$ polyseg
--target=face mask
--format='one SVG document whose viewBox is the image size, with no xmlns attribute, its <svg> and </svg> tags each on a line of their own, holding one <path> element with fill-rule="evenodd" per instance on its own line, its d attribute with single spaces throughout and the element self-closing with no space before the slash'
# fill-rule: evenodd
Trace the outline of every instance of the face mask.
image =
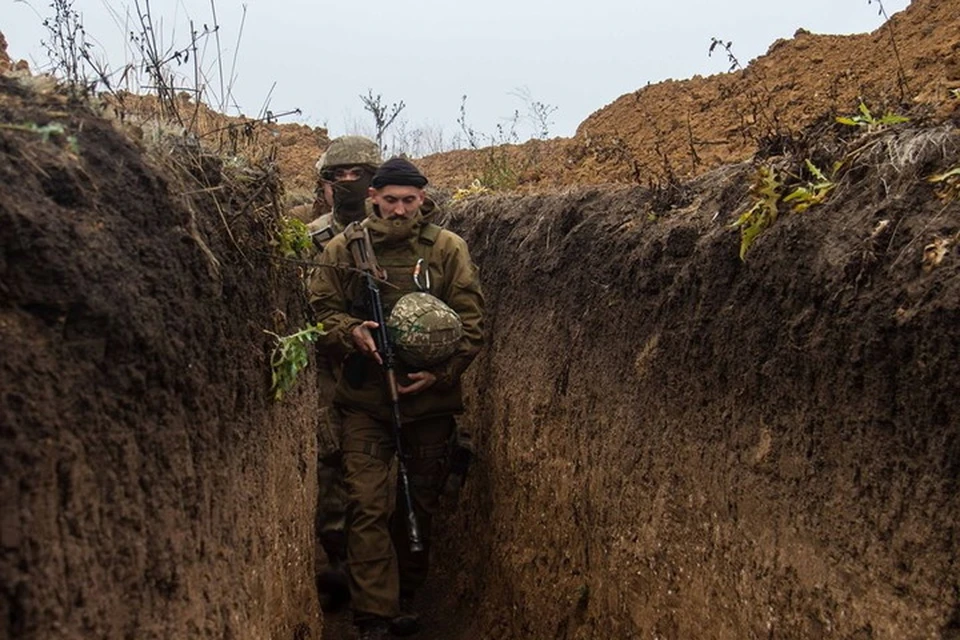
<svg viewBox="0 0 960 640">
<path fill-rule="evenodd" d="M 337 182 L 332 183 L 334 207 L 334 216 L 339 223 L 346 224 L 364 218 L 366 214 L 364 205 L 372 178 L 367 175 L 357 180 Z"/>
</svg>

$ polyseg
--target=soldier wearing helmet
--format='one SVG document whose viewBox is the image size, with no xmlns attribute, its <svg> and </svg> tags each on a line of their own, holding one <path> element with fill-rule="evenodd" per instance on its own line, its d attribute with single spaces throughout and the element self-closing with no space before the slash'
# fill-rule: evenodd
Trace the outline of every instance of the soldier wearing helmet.
<svg viewBox="0 0 960 640">
<path fill-rule="evenodd" d="M 308 226 L 315 243 L 322 246 L 351 222 L 365 218 L 365 202 L 373 175 L 381 162 L 380 150 L 376 142 L 361 136 L 341 136 L 333 140 L 316 164 L 318 176 L 318 202 L 314 204 L 316 212 L 321 196 L 323 201 L 331 210 L 310 222 Z"/>
<path fill-rule="evenodd" d="M 334 407 L 325 406 L 318 419 L 318 506 L 316 514 L 316 527 L 319 545 L 323 548 L 326 562 L 319 553 L 316 577 L 318 590 L 324 611 L 337 611 L 350 599 L 347 581 L 343 568 L 346 561 L 345 524 L 345 496 L 340 449 L 340 414 Z M 333 139 L 316 164 L 318 175 L 318 197 L 332 210 L 307 224 L 315 245 L 320 250 L 350 222 L 366 217 L 365 203 L 373 176 L 381 161 L 378 144 L 362 136 L 343 136 Z M 336 362 L 322 362 L 320 367 L 321 385 L 325 403 L 329 405 L 336 382 Z"/>
<path fill-rule="evenodd" d="M 434 206 L 422 190 L 428 181 L 411 162 L 397 158 L 385 162 L 372 178 L 367 218 L 328 242 L 311 287 L 310 300 L 327 333 L 317 343 L 324 352 L 342 364 L 333 402 L 343 414 L 343 456 L 348 503 L 347 562 L 354 618 L 363 639 L 385 638 L 391 623 L 394 634 L 413 632 L 420 624 L 407 606 L 426 578 L 432 517 L 436 513 L 450 464 L 450 442 L 455 430 L 454 415 L 463 411 L 460 377 L 482 347 L 484 303 L 477 272 L 463 238 L 430 222 Z M 386 398 L 378 352 L 370 330 L 376 327 L 367 308 L 363 278 L 355 270 L 346 235 L 360 229 L 368 230 L 379 265 L 386 270 L 388 286 L 381 287 L 384 312 L 400 358 L 398 370 L 402 432 L 412 495 L 426 551 L 411 553 L 403 513 L 392 513 L 395 503 L 401 511 L 403 502 L 392 499 L 390 470 L 395 451 L 391 422 L 391 406 Z"/>
</svg>

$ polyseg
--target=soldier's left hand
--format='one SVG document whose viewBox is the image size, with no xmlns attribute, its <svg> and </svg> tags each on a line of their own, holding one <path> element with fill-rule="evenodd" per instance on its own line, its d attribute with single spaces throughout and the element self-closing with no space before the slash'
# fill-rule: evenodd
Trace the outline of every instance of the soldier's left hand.
<svg viewBox="0 0 960 640">
<path fill-rule="evenodd" d="M 402 395 L 419 393 L 427 389 L 436 382 L 436 376 L 432 373 L 428 371 L 422 371 L 418 372 L 410 373 L 407 377 L 415 382 L 409 385 L 398 385 L 397 390 Z"/>
</svg>

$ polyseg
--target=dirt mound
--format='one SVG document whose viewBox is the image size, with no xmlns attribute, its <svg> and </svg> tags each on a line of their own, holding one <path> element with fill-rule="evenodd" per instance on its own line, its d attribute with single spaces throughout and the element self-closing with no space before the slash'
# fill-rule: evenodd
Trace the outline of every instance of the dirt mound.
<svg viewBox="0 0 960 640">
<path fill-rule="evenodd" d="M 726 163 L 744 161 L 758 152 L 765 155 L 781 153 L 795 134 L 826 114 L 833 116 L 855 113 L 861 97 L 879 115 L 884 110 L 923 106 L 942 115 L 954 109 L 958 103 L 948 91 L 960 87 L 960 15 L 953 0 L 916 0 L 873 33 L 853 36 L 815 35 L 800 29 L 792 39 L 775 41 L 766 54 L 754 60 L 744 70 L 680 81 L 668 80 L 623 96 L 584 120 L 573 138 L 476 151 L 434 155 L 420 161 L 425 171 L 438 186 L 463 187 L 498 161 L 510 165 L 518 187 L 539 189 L 573 184 L 632 183 L 665 179 L 669 173 L 688 178 Z M 897 57 L 890 40 L 892 30 L 904 73 L 905 87 L 899 81 Z M 721 47 L 714 55 L 725 55 Z"/>
<path fill-rule="evenodd" d="M 223 154 L 268 159 L 278 167 L 288 194 L 295 200 L 311 197 L 316 180 L 314 166 L 321 152 L 330 143 L 326 129 L 294 123 L 280 123 L 275 117 L 252 118 L 244 116 L 229 116 L 219 113 L 203 103 L 197 104 L 189 93 L 183 92 L 178 95 L 173 105 L 163 104 L 154 95 L 138 95 L 122 92 L 115 95 L 104 94 L 103 100 L 119 120 L 155 128 L 160 123 L 162 128 L 172 134 L 187 132 L 200 140 L 203 145 Z"/>
<path fill-rule="evenodd" d="M 825 203 L 800 214 L 786 212 L 757 239 L 742 263 L 732 221 L 755 201 L 747 193 L 755 167 L 735 164 L 703 175 L 670 207 L 658 192 L 640 188 L 580 189 L 560 195 L 480 197 L 455 210 L 453 225 L 465 236 L 485 278 L 492 343 L 471 370 L 468 424 L 481 457 L 458 515 L 443 523 L 437 590 L 425 597 L 437 608 L 476 622 L 471 633 L 453 637 L 486 638 L 955 638 L 960 630 L 960 332 L 960 201 L 939 199 L 925 176 L 960 165 L 960 133 L 951 126 L 928 128 L 906 126 L 844 142 L 848 168 Z M 829 143 L 790 160 L 824 153 Z"/>
<path fill-rule="evenodd" d="M 4 34 L 0 31 L 0 73 L 11 71 L 28 71 L 29 69 L 27 62 L 23 60 L 20 60 L 15 62 L 9 57 L 7 49 L 7 42 Z"/>
<path fill-rule="evenodd" d="M 296 272 L 271 258 L 270 236 L 278 214 L 276 181 L 259 170 L 222 168 L 219 159 L 190 146 L 175 146 L 146 160 L 140 148 L 89 109 L 54 93 L 35 93 L 27 83 L 0 76 L 0 333 L 3 357 L 0 361 L 0 494 L 4 506 L 0 531 L 0 636 L 12 638 L 318 638 L 319 622 L 313 579 L 313 514 L 316 494 L 314 423 L 318 393 L 305 382 L 289 403 L 275 404 L 269 399 L 268 328 L 283 334 L 305 322 Z"/>
<path fill-rule="evenodd" d="M 7 42 L 5 37 L 1 31 L 0 33 L 0 72 L 9 71 L 12 66 L 12 62 L 8 54 L 7 47 Z"/>
</svg>

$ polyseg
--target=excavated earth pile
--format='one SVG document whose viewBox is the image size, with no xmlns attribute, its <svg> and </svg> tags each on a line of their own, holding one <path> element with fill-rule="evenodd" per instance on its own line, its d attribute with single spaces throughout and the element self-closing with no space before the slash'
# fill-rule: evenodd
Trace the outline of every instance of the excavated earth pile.
<svg viewBox="0 0 960 640">
<path fill-rule="evenodd" d="M 960 638 L 960 357 L 960 207 L 956 192 L 943 201 L 923 178 L 960 163 L 960 138 L 954 126 L 873 132 L 844 146 L 849 164 L 824 205 L 781 216 L 739 260 L 739 234 L 728 225 L 753 202 L 747 193 L 755 168 L 739 164 L 713 171 L 674 195 L 633 188 L 583 190 L 543 197 L 480 197 L 454 211 L 452 225 L 464 234 L 480 267 L 489 304 L 491 344 L 472 369 L 468 426 L 478 443 L 480 459 L 459 512 L 444 522 L 436 594 L 438 609 L 476 621 L 468 638 Z"/>
<path fill-rule="evenodd" d="M 147 156 L 113 125 L 54 92 L 35 91 L 22 82 L 0 76 L 0 440 L 0 497 L 0 636 L 8 638 L 284 638 L 302 640 L 319 637 L 319 617 L 313 580 L 313 518 L 316 496 L 315 433 L 316 389 L 305 380 L 289 401 L 274 404 L 268 392 L 271 339 L 262 329 L 284 333 L 305 323 L 296 272 L 270 258 L 269 238 L 276 219 L 275 179 L 256 170 L 227 169 L 194 148 L 170 149 Z"/>
<path fill-rule="evenodd" d="M 859 101 L 863 99 L 878 117 L 886 111 L 922 110 L 944 114 L 957 108 L 957 101 L 949 101 L 950 90 L 960 87 L 960 15 L 955 0 L 916 0 L 873 33 L 845 36 L 814 34 L 799 27 L 793 38 L 779 40 L 763 55 L 729 73 L 658 82 L 622 96 L 589 116 L 577 129 L 575 136 L 472 151 L 456 151 L 428 156 L 420 163 L 435 185 L 449 188 L 466 186 L 475 178 L 491 175 L 503 183 L 504 173 L 518 188 L 541 191 L 559 186 L 581 184 L 662 182 L 671 176 L 692 177 L 722 165 L 792 148 L 799 133 L 818 119 L 856 113 Z M 723 59 L 727 52 L 718 47 L 712 56 Z M 706 55 L 709 42 L 694 43 Z M 730 47 L 736 56 L 737 42 Z"/>
</svg>

